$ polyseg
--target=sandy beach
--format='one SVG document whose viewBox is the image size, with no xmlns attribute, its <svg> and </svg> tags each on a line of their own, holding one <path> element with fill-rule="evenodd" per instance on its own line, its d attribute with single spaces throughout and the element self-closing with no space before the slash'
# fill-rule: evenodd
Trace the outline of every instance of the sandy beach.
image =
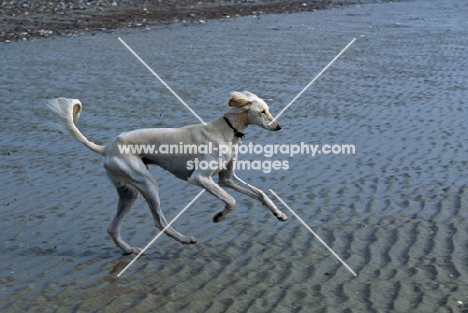
<svg viewBox="0 0 468 313">
<path fill-rule="evenodd" d="M 347 312 L 468 312 L 468 217 L 467 122 L 468 63 L 466 42 L 468 7 L 464 1 L 416 1 L 352 5 L 311 12 L 261 15 L 92 32 L 75 32 L 69 35 L 0 44 L 0 170 L 0 215 L 0 312 Z M 352 144 L 357 148 L 355 154 L 285 155 L 242 155 L 243 160 L 288 160 L 290 169 L 267 173 L 257 170 L 238 171 L 239 177 L 264 191 L 290 219 L 280 223 L 262 204 L 231 190 L 226 190 L 237 199 L 237 209 L 217 225 L 211 219 L 223 206 L 221 202 L 205 192 L 173 225 L 180 232 L 200 239 L 196 245 L 185 246 L 164 235 L 120 277 L 116 276 L 133 258 L 121 254 L 106 232 L 117 207 L 117 195 L 105 174 L 102 157 L 50 126 L 55 118 L 45 107 L 45 99 L 64 97 L 80 99 L 84 108 L 77 126 L 89 140 L 103 145 L 121 132 L 144 127 L 178 127 L 199 122 L 130 52 L 117 38 L 121 38 L 206 121 L 212 120 L 228 110 L 227 101 L 231 91 L 248 90 L 265 99 L 274 115 L 286 106 L 354 37 L 356 41 L 279 118 L 283 130 L 272 133 L 257 127 L 248 128 L 244 143 L 265 144 Z M 160 186 L 161 208 L 169 221 L 201 191 L 155 167 L 150 168 Z M 144 199 L 139 199 L 125 222 L 122 235 L 130 244 L 143 247 L 158 233 Z M 358 276 L 351 274 L 268 190 L 274 190 Z"/>
</svg>

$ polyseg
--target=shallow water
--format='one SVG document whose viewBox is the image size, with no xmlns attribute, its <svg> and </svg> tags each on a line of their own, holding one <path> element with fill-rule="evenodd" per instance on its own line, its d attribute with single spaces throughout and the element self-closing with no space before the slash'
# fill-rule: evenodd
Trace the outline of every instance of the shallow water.
<svg viewBox="0 0 468 313">
<path fill-rule="evenodd" d="M 0 309 L 10 312 L 79 311 L 124 312 L 248 312 L 455 312 L 468 310 L 466 251 L 467 241 L 466 128 L 467 68 L 466 33 L 468 9 L 462 0 L 438 3 L 413 2 L 356 6 L 310 13 L 239 18 L 196 24 L 163 26 L 145 30 L 128 30 L 0 45 L 1 136 L 0 141 L 1 192 Z M 122 131 L 147 127 L 176 127 L 199 122 L 122 44 L 120 37 L 207 122 L 225 112 L 229 91 L 250 90 L 266 100 L 274 114 L 279 112 L 355 37 L 357 41 L 280 117 L 283 130 L 273 133 L 254 127 L 248 128 L 246 142 L 266 144 L 355 144 L 356 155 L 274 156 L 277 160 L 290 162 L 288 171 L 239 171 L 240 178 L 264 190 L 291 219 L 281 224 L 256 201 L 230 191 L 238 202 L 236 210 L 222 223 L 211 224 L 212 216 L 222 208 L 221 203 L 205 192 L 173 225 L 179 232 L 199 238 L 198 245 L 184 246 L 163 235 L 121 278 L 115 277 L 132 259 L 121 255 L 106 233 L 118 199 L 103 170 L 101 157 L 48 127 L 54 117 L 45 109 L 44 99 L 61 96 L 80 99 L 85 108 L 76 126 L 92 141 L 103 144 Z M 154 168 L 166 219 L 172 219 L 200 190 Z M 133 245 L 144 246 L 156 233 L 144 200 L 139 199 L 124 225 L 123 236 Z M 271 187 L 358 275 L 353 277 L 267 190 Z M 243 159 L 266 160 L 265 156 L 243 155 Z"/>
</svg>

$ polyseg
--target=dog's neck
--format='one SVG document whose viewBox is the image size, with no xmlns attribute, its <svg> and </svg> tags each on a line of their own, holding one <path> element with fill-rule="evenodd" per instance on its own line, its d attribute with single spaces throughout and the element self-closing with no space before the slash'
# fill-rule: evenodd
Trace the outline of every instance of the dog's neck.
<svg viewBox="0 0 468 313">
<path fill-rule="evenodd" d="M 223 117 L 226 123 L 234 132 L 234 136 L 237 138 L 243 138 L 245 134 L 244 135 L 244 130 L 246 129 L 248 125 L 245 121 L 245 117 L 241 115 L 243 115 L 243 113 L 226 113 Z"/>
</svg>

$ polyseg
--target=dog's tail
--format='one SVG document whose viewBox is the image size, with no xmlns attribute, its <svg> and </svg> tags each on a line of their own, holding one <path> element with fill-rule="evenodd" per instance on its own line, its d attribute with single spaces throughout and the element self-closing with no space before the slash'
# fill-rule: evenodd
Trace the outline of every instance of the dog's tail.
<svg viewBox="0 0 468 313">
<path fill-rule="evenodd" d="M 54 125 L 60 130 L 64 132 L 67 132 L 73 135 L 75 139 L 84 144 L 89 148 L 94 151 L 103 155 L 105 151 L 105 146 L 98 145 L 94 143 L 89 141 L 77 128 L 74 123 L 77 121 L 82 110 L 82 106 L 81 102 L 77 99 L 58 98 L 56 99 L 48 100 L 46 104 L 50 110 L 51 110 L 59 117 L 61 122 Z"/>
</svg>

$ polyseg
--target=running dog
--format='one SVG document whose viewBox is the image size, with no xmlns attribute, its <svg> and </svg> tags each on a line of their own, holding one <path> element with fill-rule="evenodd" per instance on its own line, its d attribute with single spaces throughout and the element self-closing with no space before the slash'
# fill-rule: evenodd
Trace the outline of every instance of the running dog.
<svg viewBox="0 0 468 313">
<path fill-rule="evenodd" d="M 234 209 L 236 203 L 234 198 L 220 187 L 228 187 L 260 201 L 282 222 L 288 219 L 262 191 L 244 182 L 235 175 L 235 162 L 237 155 L 237 149 L 221 149 L 221 147 L 234 146 L 243 135 L 244 130 L 250 125 L 256 125 L 271 131 L 279 131 L 281 127 L 269 111 L 268 104 L 251 92 L 233 92 L 228 102 L 232 110 L 206 124 L 189 125 L 181 128 L 152 128 L 135 130 L 122 133 L 106 145 L 98 145 L 85 138 L 75 125 L 82 110 L 82 103 L 76 99 L 60 98 L 48 101 L 47 105 L 60 119 L 59 129 L 69 133 L 90 149 L 104 156 L 104 166 L 111 181 L 116 187 L 119 198 L 116 215 L 107 231 L 114 242 L 126 254 L 139 254 L 142 249 L 129 246 L 120 236 L 123 220 L 140 194 L 144 197 L 153 216 L 156 227 L 161 230 L 168 224 L 161 210 L 157 183 L 147 166 L 152 163 L 168 171 L 178 178 L 201 187 L 225 203 L 225 209 L 214 216 L 213 221 L 218 222 Z M 210 144 L 212 148 L 210 152 L 193 150 L 189 153 L 166 154 L 143 151 L 122 151 L 122 146 L 141 145 L 158 147 L 183 144 L 199 146 Z M 164 233 L 183 244 L 195 244 L 198 239 L 186 236 L 169 227 Z M 220 166 L 201 167 L 187 166 L 188 162 L 196 160 L 224 165 Z M 219 177 L 217 185 L 212 178 L 217 173 Z"/>
</svg>

